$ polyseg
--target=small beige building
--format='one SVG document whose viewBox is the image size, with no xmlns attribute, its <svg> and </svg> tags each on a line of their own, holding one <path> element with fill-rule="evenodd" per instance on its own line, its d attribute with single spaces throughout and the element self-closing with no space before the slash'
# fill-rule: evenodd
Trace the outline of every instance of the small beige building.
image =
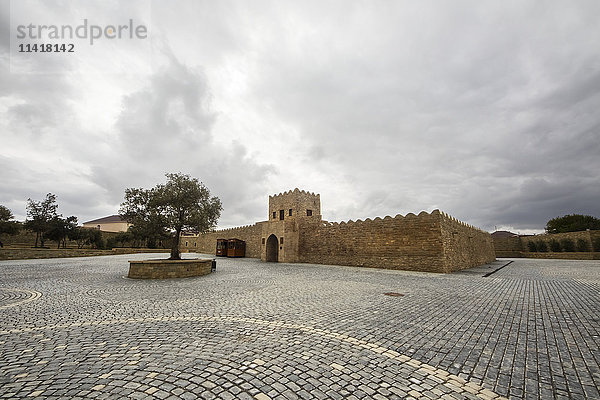
<svg viewBox="0 0 600 400">
<path fill-rule="evenodd" d="M 97 229 L 101 231 L 108 232 L 126 232 L 131 225 L 124 220 L 118 215 L 114 215 L 110 216 L 88 221 L 83 223 L 83 227 Z"/>
</svg>

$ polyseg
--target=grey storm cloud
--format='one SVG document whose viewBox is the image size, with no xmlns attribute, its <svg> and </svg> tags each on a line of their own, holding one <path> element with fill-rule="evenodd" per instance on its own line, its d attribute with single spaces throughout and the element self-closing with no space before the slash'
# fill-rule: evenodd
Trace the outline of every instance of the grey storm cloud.
<svg viewBox="0 0 600 400">
<path fill-rule="evenodd" d="M 590 30 L 589 8 L 599 8 L 591 3 L 549 7 L 532 4 L 492 4 L 485 2 L 464 10 L 454 4 L 409 6 L 421 19 L 407 22 L 406 3 L 396 3 L 397 7 L 379 7 L 378 12 L 358 15 L 355 9 L 340 18 L 306 21 L 300 30 L 312 28 L 312 37 L 299 39 L 307 51 L 280 50 L 280 39 L 299 26 L 281 27 L 282 33 L 263 49 L 268 69 L 258 86 L 260 96 L 269 100 L 279 113 L 301 129 L 304 140 L 315 143 L 305 149 L 315 162 L 328 158 L 330 175 L 342 170 L 353 182 L 356 192 L 365 197 L 351 205 L 339 204 L 336 216 L 345 214 L 355 218 L 438 207 L 485 228 L 503 224 L 521 228 L 542 227 L 551 216 L 573 212 L 600 214 L 599 157 L 598 118 L 595 112 L 600 102 L 597 89 L 598 57 Z"/>
<path fill-rule="evenodd" d="M 224 145 L 213 142 L 213 125 L 218 117 L 211 109 L 209 85 L 203 72 L 183 65 L 172 58 L 167 68 L 152 75 L 144 88 L 123 97 L 122 108 L 115 124 L 116 136 L 113 143 L 119 151 L 115 152 L 108 161 L 104 160 L 92 167 L 91 180 L 105 190 L 113 204 L 122 201 L 125 187 L 150 187 L 164 180 L 164 172 L 182 172 L 197 177 L 205 183 L 213 193 L 221 197 L 226 207 L 231 208 L 233 212 L 221 219 L 221 224 L 234 224 L 231 218 L 251 220 L 259 216 L 250 211 L 234 208 L 236 203 L 241 201 L 251 205 L 259 192 L 265 191 L 264 182 L 273 167 L 250 159 L 243 144 L 234 142 Z M 236 193 L 243 193 L 240 199 Z"/>
<path fill-rule="evenodd" d="M 11 173 L 0 180 L 0 203 L 23 208 L 24 199 L 54 191 L 65 204 L 65 211 L 90 219 L 116 212 L 126 187 L 150 187 L 163 180 L 165 172 L 184 172 L 200 178 L 225 204 L 220 226 L 242 225 L 265 219 L 267 195 L 296 187 L 321 193 L 323 216 L 336 221 L 439 209 L 487 230 L 499 226 L 519 230 L 542 229 L 548 219 L 568 213 L 600 214 L 600 116 L 600 54 L 597 50 L 599 4 L 594 1 L 563 2 L 495 1 L 418 2 L 398 1 L 217 2 L 213 5 L 182 0 L 171 4 L 152 2 L 153 69 L 149 74 L 89 76 L 72 73 L 44 75 L 9 73 L 8 42 L 2 41 L 0 88 L 1 136 L 11 147 L 0 150 L 0 167 Z M 3 8 L 2 21 L 10 19 Z"/>
</svg>

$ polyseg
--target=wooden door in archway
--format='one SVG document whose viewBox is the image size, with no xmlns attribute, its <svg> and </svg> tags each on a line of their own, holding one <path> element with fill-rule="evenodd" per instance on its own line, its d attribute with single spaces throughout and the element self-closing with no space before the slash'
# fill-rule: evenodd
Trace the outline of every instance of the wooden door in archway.
<svg viewBox="0 0 600 400">
<path fill-rule="evenodd" d="M 278 238 L 273 234 L 271 234 L 268 238 L 266 244 L 266 261 L 269 262 L 278 262 L 278 255 L 279 247 Z"/>
</svg>

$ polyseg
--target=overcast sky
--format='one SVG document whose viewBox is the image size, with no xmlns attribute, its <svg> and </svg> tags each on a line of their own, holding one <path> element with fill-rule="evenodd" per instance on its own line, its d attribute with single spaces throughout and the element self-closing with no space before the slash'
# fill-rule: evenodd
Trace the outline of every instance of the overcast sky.
<svg viewBox="0 0 600 400">
<path fill-rule="evenodd" d="M 126 187 L 151 187 L 164 181 L 165 172 L 183 172 L 199 178 L 224 204 L 219 227 L 229 227 L 267 220 L 268 195 L 296 188 L 321 194 L 323 218 L 333 222 L 439 209 L 485 230 L 507 229 L 523 233 L 543 229 L 548 219 L 573 212 L 600 216 L 600 8 L 599 1 L 248 1 L 14 1 L 1 0 L 1 40 L 0 53 L 0 203 L 10 208 L 18 220 L 25 219 L 27 198 L 42 200 L 49 191 L 57 195 L 60 214 L 77 216 L 81 222 L 117 213 Z M 18 25 L 81 25 L 83 20 L 102 26 L 132 23 L 147 26 L 147 38 L 100 39 L 92 46 L 84 39 L 62 40 L 45 38 L 44 43 L 75 43 L 75 53 L 19 54 L 17 45 L 37 40 L 16 38 Z"/>
</svg>

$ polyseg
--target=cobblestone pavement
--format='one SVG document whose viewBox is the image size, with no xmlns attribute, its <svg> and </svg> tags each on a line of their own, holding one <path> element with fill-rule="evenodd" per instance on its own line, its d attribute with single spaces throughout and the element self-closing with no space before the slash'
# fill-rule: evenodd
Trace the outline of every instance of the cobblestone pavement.
<svg viewBox="0 0 600 400">
<path fill-rule="evenodd" d="M 125 278 L 129 259 L 145 259 L 147 255 L 0 262 L 0 398 L 145 398 L 300 399 L 497 398 L 599 398 L 600 377 L 600 261 L 531 260 L 507 260 L 449 275 L 330 266 L 262 263 L 253 259 L 218 259 L 217 272 L 203 277 L 174 280 L 133 280 Z"/>
</svg>

